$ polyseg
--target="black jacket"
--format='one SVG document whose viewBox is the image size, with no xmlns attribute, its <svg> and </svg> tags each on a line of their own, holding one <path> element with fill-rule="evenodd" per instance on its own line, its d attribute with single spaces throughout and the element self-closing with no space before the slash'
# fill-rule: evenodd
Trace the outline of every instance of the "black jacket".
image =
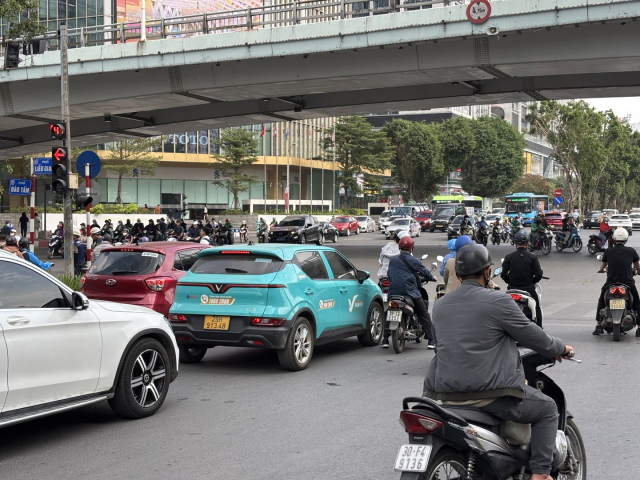
<svg viewBox="0 0 640 480">
<path fill-rule="evenodd" d="M 516 288 L 525 289 L 534 287 L 535 283 L 539 282 L 543 274 L 543 271 L 536 256 L 525 248 L 519 248 L 514 252 L 508 254 L 505 258 L 502 265 L 503 269 L 501 275 L 502 280 L 507 283 L 509 288 Z"/>
</svg>

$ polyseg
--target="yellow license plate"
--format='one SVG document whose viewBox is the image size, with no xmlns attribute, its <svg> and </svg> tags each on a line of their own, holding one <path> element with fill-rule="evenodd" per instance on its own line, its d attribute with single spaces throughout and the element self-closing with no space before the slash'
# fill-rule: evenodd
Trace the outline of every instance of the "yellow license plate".
<svg viewBox="0 0 640 480">
<path fill-rule="evenodd" d="M 205 316 L 204 321 L 204 329 L 217 330 L 228 330 L 229 328 L 230 316 Z"/>
<path fill-rule="evenodd" d="M 625 299 L 611 299 L 610 301 L 610 305 L 609 305 L 611 309 L 624 309 L 626 305 L 626 303 Z"/>
</svg>

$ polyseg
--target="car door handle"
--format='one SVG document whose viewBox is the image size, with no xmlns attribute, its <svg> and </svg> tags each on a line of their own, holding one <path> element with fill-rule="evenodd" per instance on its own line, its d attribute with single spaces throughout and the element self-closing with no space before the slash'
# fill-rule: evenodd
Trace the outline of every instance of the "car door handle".
<svg viewBox="0 0 640 480">
<path fill-rule="evenodd" d="M 23 317 L 13 316 L 12 317 L 8 317 L 7 322 L 8 324 L 16 326 L 29 324 L 28 323 L 31 321 Z"/>
<path fill-rule="evenodd" d="M 347 293 L 348 291 L 349 290 L 345 287 L 342 287 L 339 289 L 340 293 Z"/>
<path fill-rule="evenodd" d="M 307 295 L 311 295 L 315 294 L 315 291 L 313 289 L 309 288 L 308 287 L 305 291 L 306 296 Z"/>
</svg>

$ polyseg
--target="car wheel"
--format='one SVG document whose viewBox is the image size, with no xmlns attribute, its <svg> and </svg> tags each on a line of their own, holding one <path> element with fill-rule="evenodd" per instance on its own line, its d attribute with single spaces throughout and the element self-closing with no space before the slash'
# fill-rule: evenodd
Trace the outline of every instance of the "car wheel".
<svg viewBox="0 0 640 480">
<path fill-rule="evenodd" d="M 366 346 L 377 346 L 382 338 L 384 328 L 383 323 L 383 316 L 382 309 L 377 302 L 372 302 L 367 315 L 367 321 L 365 326 L 366 330 L 364 334 L 358 335 L 358 339 L 361 345 Z"/>
<path fill-rule="evenodd" d="M 419 228 L 416 233 L 416 237 L 420 237 L 421 231 Z"/>
<path fill-rule="evenodd" d="M 350 229 L 347 229 L 346 232 L 346 236 L 350 236 Z"/>
<path fill-rule="evenodd" d="M 312 357 L 314 345 L 313 331 L 309 322 L 305 317 L 298 317 L 293 323 L 284 349 L 277 351 L 278 357 L 280 364 L 285 370 L 298 371 L 305 369 L 308 365 Z"/>
<path fill-rule="evenodd" d="M 360 228 L 358 227 L 355 232 L 357 236 L 358 234 L 359 236 L 360 230 Z"/>
<path fill-rule="evenodd" d="M 337 243 L 339 235 L 337 232 L 336 232 L 334 236 L 333 243 Z"/>
<path fill-rule="evenodd" d="M 302 234 L 300 238 L 300 244 L 306 244 L 306 235 Z"/>
<path fill-rule="evenodd" d="M 321 233 L 318 239 L 317 244 L 318 245 L 320 246 L 324 244 L 324 235 L 322 234 Z"/>
<path fill-rule="evenodd" d="M 127 353 L 116 384 L 114 397 L 109 400 L 109 405 L 118 415 L 128 418 L 141 418 L 153 415 L 162 405 L 168 392 L 170 363 L 169 357 L 165 349 L 159 341 L 151 338 L 144 338 L 134 344 Z"/>
<path fill-rule="evenodd" d="M 207 347 L 199 345 L 179 345 L 179 361 L 182 363 L 198 363 L 205 355 L 207 351 Z"/>
<path fill-rule="evenodd" d="M 429 232 L 432 233 L 436 230 L 434 229 L 429 229 Z"/>
</svg>

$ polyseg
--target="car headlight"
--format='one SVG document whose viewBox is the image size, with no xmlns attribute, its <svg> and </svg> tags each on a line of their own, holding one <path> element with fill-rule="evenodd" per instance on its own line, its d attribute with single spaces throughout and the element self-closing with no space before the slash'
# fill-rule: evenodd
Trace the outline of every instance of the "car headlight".
<svg viewBox="0 0 640 480">
<path fill-rule="evenodd" d="M 292 230 L 289 232 L 293 235 L 294 235 L 298 233 L 297 230 Z"/>
</svg>

